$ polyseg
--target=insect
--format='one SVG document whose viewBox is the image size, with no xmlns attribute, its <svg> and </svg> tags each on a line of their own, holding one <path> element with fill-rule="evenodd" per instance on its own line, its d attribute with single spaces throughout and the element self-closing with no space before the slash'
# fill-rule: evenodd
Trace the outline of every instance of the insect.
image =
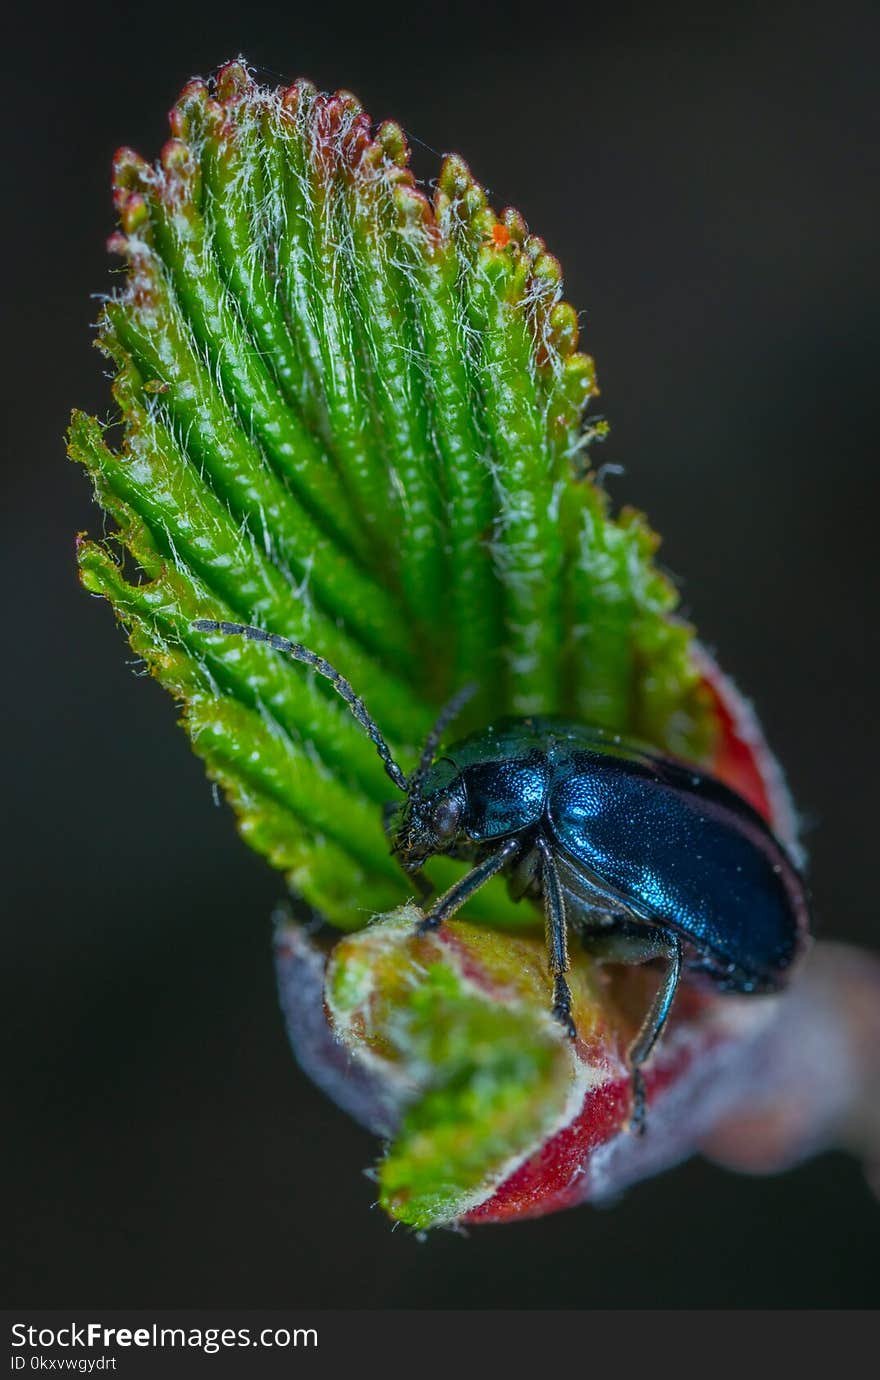
<svg viewBox="0 0 880 1380">
<path fill-rule="evenodd" d="M 554 1015 L 571 1038 L 576 1038 L 568 983 L 570 927 L 598 959 L 631 964 L 663 959 L 666 972 L 629 1052 L 633 1097 L 630 1127 L 638 1133 L 645 1128 L 644 1066 L 664 1029 L 682 975 L 698 977 L 724 992 L 764 994 L 782 989 L 807 937 L 809 920 L 805 888 L 793 863 L 760 815 L 724 783 L 682 762 L 588 725 L 538 717 L 501 720 L 437 753 L 444 733 L 473 690 L 461 691 L 442 712 L 410 776 L 397 765 L 379 729 L 348 681 L 322 657 L 287 639 L 243 624 L 200 620 L 193 627 L 266 642 L 328 678 L 374 743 L 389 777 L 405 799 L 388 807 L 385 826 L 403 869 L 430 890 L 421 867 L 438 853 L 474 863 L 471 869 L 426 910 L 419 930 L 432 930 L 453 916 L 491 876 L 506 874 L 511 895 L 543 904 Z"/>
</svg>

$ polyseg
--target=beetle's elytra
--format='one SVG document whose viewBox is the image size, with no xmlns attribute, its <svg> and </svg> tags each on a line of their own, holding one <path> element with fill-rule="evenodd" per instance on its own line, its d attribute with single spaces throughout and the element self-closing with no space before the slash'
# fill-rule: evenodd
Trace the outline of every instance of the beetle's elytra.
<svg viewBox="0 0 880 1380">
<path fill-rule="evenodd" d="M 268 642 L 329 679 L 375 744 L 389 776 L 405 799 L 388 810 L 387 826 L 393 851 L 407 872 L 420 878 L 422 865 L 437 853 L 473 862 L 472 869 L 429 907 L 421 928 L 432 929 L 454 914 L 487 879 L 503 871 L 513 896 L 541 903 L 545 913 L 554 1015 L 574 1038 L 567 980 L 569 926 L 599 958 L 623 963 L 665 959 L 666 975 L 629 1053 L 633 1079 L 632 1129 L 644 1129 L 644 1093 L 641 1069 L 662 1033 L 680 978 L 698 976 L 726 992 L 765 993 L 782 988 L 809 932 L 805 887 L 788 855 L 759 814 L 722 782 L 685 764 L 593 727 L 546 718 L 510 719 L 491 725 L 436 754 L 443 733 L 467 696 L 465 691 L 449 704 L 427 742 L 416 770 L 408 778 L 396 763 L 379 730 L 348 682 L 327 662 L 299 644 L 245 625 L 201 620 L 194 627 Z"/>
</svg>

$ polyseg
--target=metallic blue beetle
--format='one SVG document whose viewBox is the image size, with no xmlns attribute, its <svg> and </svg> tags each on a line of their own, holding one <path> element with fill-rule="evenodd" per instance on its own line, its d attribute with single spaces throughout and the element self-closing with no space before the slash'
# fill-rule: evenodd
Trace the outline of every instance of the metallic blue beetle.
<svg viewBox="0 0 880 1380">
<path fill-rule="evenodd" d="M 629 963 L 664 958 L 667 973 L 629 1053 L 633 1079 L 632 1129 L 644 1126 L 644 1088 L 641 1070 L 662 1032 L 682 973 L 699 974 L 725 992 L 766 993 L 781 989 L 804 943 L 809 923 L 805 889 L 792 862 L 757 811 L 714 777 L 603 730 L 549 718 L 507 719 L 472 735 L 435 757 L 443 733 L 470 694 L 463 691 L 447 706 L 429 737 L 415 772 L 407 779 L 353 688 L 330 664 L 298 644 L 245 625 L 199 621 L 195 627 L 266 641 L 329 678 L 373 741 L 389 776 L 406 800 L 389 808 L 386 822 L 394 851 L 406 871 L 420 879 L 422 865 L 437 853 L 472 861 L 475 866 L 429 908 L 420 929 L 433 929 L 455 913 L 491 876 L 504 871 L 512 895 L 544 903 L 554 1014 L 572 1038 L 576 1037 L 567 982 L 569 925 L 600 959 Z"/>
</svg>

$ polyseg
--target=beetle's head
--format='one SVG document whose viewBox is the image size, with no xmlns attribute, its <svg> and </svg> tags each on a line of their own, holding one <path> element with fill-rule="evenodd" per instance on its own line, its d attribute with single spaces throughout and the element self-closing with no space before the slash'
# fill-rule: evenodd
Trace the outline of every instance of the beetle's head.
<svg viewBox="0 0 880 1380">
<path fill-rule="evenodd" d="M 442 758 L 425 771 L 400 806 L 395 806 L 389 815 L 387 823 L 393 853 L 399 856 L 402 865 L 407 872 L 416 872 L 428 858 L 437 854 L 452 854 L 462 837 L 466 797 L 461 771 L 448 759 Z"/>
</svg>

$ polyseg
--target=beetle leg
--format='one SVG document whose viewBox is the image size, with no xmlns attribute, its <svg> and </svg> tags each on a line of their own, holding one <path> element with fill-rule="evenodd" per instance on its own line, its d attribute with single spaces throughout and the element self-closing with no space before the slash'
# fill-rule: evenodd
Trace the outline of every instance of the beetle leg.
<svg viewBox="0 0 880 1380">
<path fill-rule="evenodd" d="M 641 1067 L 648 1059 L 662 1032 L 672 1006 L 681 974 L 682 960 L 681 942 L 675 933 L 666 930 L 663 934 L 664 946 L 668 961 L 666 976 L 657 993 L 628 1054 L 632 1077 L 632 1109 L 629 1127 L 634 1134 L 641 1135 L 645 1129 L 646 1090 Z"/>
<path fill-rule="evenodd" d="M 641 964 L 655 958 L 667 956 L 668 948 L 664 933 L 646 925 L 642 922 L 631 920 L 622 915 L 592 912 L 584 923 L 575 922 L 584 950 L 603 963 L 622 964 Z"/>
<path fill-rule="evenodd" d="M 558 871 L 552 851 L 546 840 L 539 836 L 535 845 L 541 856 L 542 864 L 542 883 L 545 911 L 545 929 L 550 973 L 554 980 L 553 1003 L 553 1015 L 563 1026 L 571 1039 L 577 1038 L 577 1030 L 571 1014 L 571 995 L 565 975 L 569 969 L 566 916 L 563 895 Z"/>
<path fill-rule="evenodd" d="M 542 859 L 536 847 L 530 847 L 522 854 L 508 876 L 508 890 L 512 899 L 518 900 L 528 897 L 539 901 L 542 894 Z"/>
<path fill-rule="evenodd" d="M 409 878 L 413 881 L 418 891 L 420 898 L 423 902 L 429 898 L 435 890 L 434 886 L 424 871 L 421 868 L 416 871 L 407 874 Z"/>
<path fill-rule="evenodd" d="M 517 838 L 510 838 L 499 849 L 480 862 L 438 899 L 418 927 L 419 933 L 425 933 L 436 928 L 460 909 L 475 892 L 510 861 L 521 846 Z"/>
</svg>

